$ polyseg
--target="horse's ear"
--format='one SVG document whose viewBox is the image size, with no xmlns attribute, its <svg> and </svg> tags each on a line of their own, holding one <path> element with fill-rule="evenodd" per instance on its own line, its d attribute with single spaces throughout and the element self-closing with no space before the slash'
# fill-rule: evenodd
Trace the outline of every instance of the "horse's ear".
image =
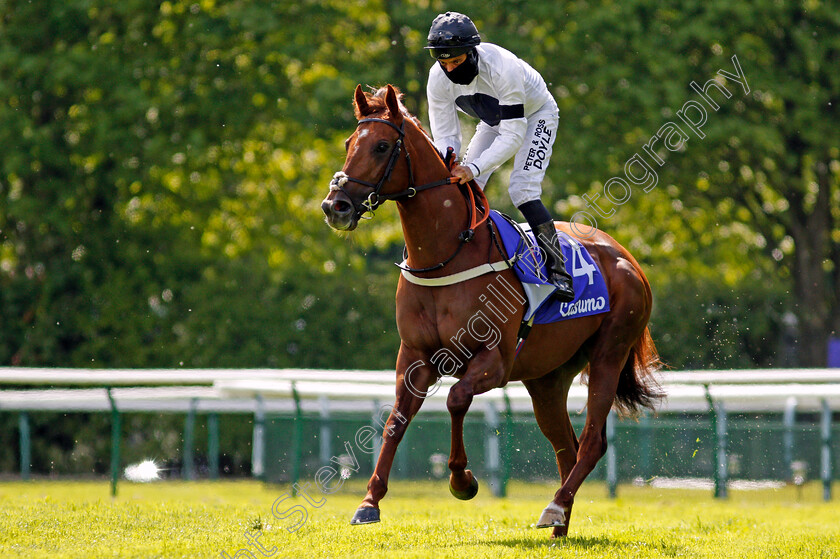
<svg viewBox="0 0 840 559">
<path fill-rule="evenodd" d="M 386 105 L 389 111 L 392 120 L 398 125 L 402 123 L 403 115 L 398 93 L 392 85 L 388 84 L 385 97 Z"/>
<path fill-rule="evenodd" d="M 356 87 L 354 96 L 355 114 L 356 118 L 360 119 L 366 116 L 372 112 L 365 95 L 360 84 Z"/>
</svg>

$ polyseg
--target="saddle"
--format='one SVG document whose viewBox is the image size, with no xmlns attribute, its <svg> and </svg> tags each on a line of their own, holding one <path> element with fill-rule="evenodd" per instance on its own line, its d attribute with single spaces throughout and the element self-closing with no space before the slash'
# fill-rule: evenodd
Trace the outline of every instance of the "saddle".
<svg viewBox="0 0 840 559">
<path fill-rule="evenodd" d="M 528 304 L 522 324 L 542 324 L 608 312 L 610 308 L 608 292 L 602 273 L 586 249 L 576 240 L 568 234 L 558 231 L 558 237 L 568 269 L 574 279 L 575 299 L 570 302 L 559 302 L 551 296 L 555 288 L 547 282 L 545 263 L 528 224 L 518 224 L 511 217 L 491 209 L 490 218 L 497 229 L 509 261 L 513 262 L 513 268 L 525 291 Z"/>
</svg>

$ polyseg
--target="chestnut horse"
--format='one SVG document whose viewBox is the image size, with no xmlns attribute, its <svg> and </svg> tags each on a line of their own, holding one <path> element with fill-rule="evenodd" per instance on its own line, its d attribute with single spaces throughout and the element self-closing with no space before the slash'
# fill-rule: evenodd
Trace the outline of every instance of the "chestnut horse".
<svg viewBox="0 0 840 559">
<path fill-rule="evenodd" d="M 465 281 L 437 286 L 419 285 L 400 276 L 396 294 L 396 320 L 401 342 L 396 364 L 396 402 L 385 426 L 380 454 L 365 497 L 352 520 L 353 525 L 380 521 L 379 503 L 385 494 L 395 453 L 410 421 L 418 412 L 428 391 L 445 373 L 460 379 L 448 390 L 447 407 L 451 417 L 450 491 L 460 499 L 474 497 L 479 485 L 467 466 L 463 437 L 464 418 L 475 395 L 521 380 L 530 394 L 538 426 L 553 446 L 562 483 L 536 525 L 553 528 L 552 537 L 566 536 L 575 494 L 606 450 L 606 422 L 611 406 L 629 414 L 654 405 L 662 395 L 652 374 L 659 366 L 658 356 L 647 328 L 652 302 L 650 286 L 635 258 L 607 234 L 596 230 L 580 243 L 589 251 L 605 280 L 609 295 L 609 312 L 535 326 L 517 354 L 518 330 L 525 308 L 521 303 L 509 319 L 494 325 L 501 338 L 479 335 L 474 317 L 487 318 L 485 289 L 501 275 L 509 285 L 523 291 L 512 269 L 488 271 L 487 263 L 505 261 L 487 223 L 477 226 L 488 211 L 486 199 L 476 185 L 458 185 L 418 120 L 404 109 L 399 92 L 389 85 L 372 94 L 362 92 L 360 85 L 355 92 L 355 110 L 359 126 L 346 142 L 346 160 L 341 172 L 336 173 L 322 206 L 328 225 L 337 230 L 352 231 L 361 217 L 389 199 L 396 202 L 403 229 L 407 257 L 403 266 L 423 278 L 454 277 Z M 567 413 L 567 394 L 575 376 L 588 367 L 586 422 L 578 440 Z M 556 228 L 571 234 L 570 224 L 558 221 Z M 468 356 L 463 362 L 451 356 Z"/>
</svg>

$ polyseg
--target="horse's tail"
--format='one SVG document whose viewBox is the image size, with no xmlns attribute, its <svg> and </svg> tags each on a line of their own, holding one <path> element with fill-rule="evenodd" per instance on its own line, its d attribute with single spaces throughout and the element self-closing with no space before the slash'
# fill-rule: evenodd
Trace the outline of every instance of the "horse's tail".
<svg viewBox="0 0 840 559">
<path fill-rule="evenodd" d="M 644 331 L 633 347 L 625 365 L 620 373 L 616 395 L 615 406 L 619 412 L 628 415 L 636 415 L 645 407 L 655 411 L 657 403 L 666 395 L 653 375 L 663 366 L 647 326 Z"/>
</svg>

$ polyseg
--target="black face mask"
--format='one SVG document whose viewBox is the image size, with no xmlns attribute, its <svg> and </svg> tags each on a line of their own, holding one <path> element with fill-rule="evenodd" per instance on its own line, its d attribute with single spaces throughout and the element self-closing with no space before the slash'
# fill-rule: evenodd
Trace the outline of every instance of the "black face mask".
<svg viewBox="0 0 840 559">
<path fill-rule="evenodd" d="M 445 76 L 455 84 L 464 85 L 468 85 L 478 76 L 478 54 L 476 49 L 472 49 L 467 55 L 466 60 L 450 72 L 444 71 Z"/>
</svg>

